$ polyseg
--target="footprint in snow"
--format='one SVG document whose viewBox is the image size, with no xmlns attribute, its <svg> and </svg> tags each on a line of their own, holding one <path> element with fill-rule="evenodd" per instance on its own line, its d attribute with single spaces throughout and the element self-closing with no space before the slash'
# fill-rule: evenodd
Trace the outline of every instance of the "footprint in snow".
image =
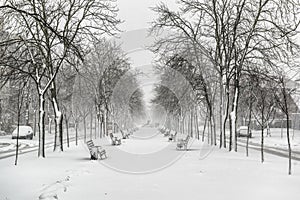
<svg viewBox="0 0 300 200">
<path fill-rule="evenodd" d="M 68 175 L 65 179 L 57 181 L 54 183 L 43 187 L 41 191 L 41 193 L 39 197 L 39 200 L 54 200 L 58 199 L 58 194 L 61 192 L 66 192 L 69 185 L 66 183 L 70 181 L 70 177 Z"/>
</svg>

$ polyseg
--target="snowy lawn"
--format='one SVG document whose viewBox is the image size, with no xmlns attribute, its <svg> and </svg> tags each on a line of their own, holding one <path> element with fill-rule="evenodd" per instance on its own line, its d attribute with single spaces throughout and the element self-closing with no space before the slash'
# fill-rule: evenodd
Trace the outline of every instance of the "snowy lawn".
<svg viewBox="0 0 300 200">
<path fill-rule="evenodd" d="M 289 148 L 287 146 L 286 129 L 284 128 L 282 133 L 280 128 L 270 128 L 271 136 L 267 136 L 267 130 L 264 130 L 264 143 L 266 147 L 268 147 L 285 149 Z M 291 148 L 294 151 L 300 152 L 300 130 L 296 130 L 290 129 Z M 249 139 L 249 142 L 253 144 L 260 144 L 261 142 L 261 131 L 259 130 L 253 130 L 252 133 L 253 137 Z M 240 137 L 239 139 L 246 142 L 246 138 Z"/>
<path fill-rule="evenodd" d="M 0 136 L 0 158 L 15 154 L 16 147 L 17 141 L 16 139 L 12 139 L 12 136 L 10 135 L 6 135 L 4 136 Z M 37 149 L 38 145 L 38 136 L 34 136 L 36 137 L 33 137 L 33 140 L 25 139 L 19 139 L 19 152 L 25 152 L 30 151 L 36 147 Z M 50 134 L 46 132 L 46 139 L 45 137 L 46 143 L 46 147 L 50 147 L 49 148 L 53 146 L 54 138 L 54 133 Z M 75 136 L 75 130 L 72 128 L 70 128 L 69 131 L 69 136 L 71 141 L 74 140 Z M 66 138 L 65 136 L 64 141 L 65 145 L 63 146 L 67 146 L 66 143 Z M 78 137 L 82 137 L 82 133 L 81 131 Z"/>
<path fill-rule="evenodd" d="M 7 200 L 60 199 L 66 200 L 87 199 L 105 199 L 118 200 L 147 199 L 151 200 L 156 199 L 196 199 L 241 199 L 245 200 L 262 199 L 283 199 L 296 200 L 300 199 L 300 163 L 293 160 L 293 176 L 287 176 L 287 159 L 267 154 L 265 164 L 260 164 L 260 152 L 251 149 L 251 157 L 246 158 L 242 148 L 239 153 L 229 152 L 215 148 L 209 153 L 210 147 L 198 141 L 191 141 L 189 151 L 185 152 L 175 151 L 176 143 L 169 144 L 166 138 L 159 135 L 146 140 L 141 140 L 141 134 L 137 134 L 126 140 L 118 147 L 111 146 L 109 140 L 105 139 L 94 142 L 101 143 L 107 151 L 109 158 L 103 161 L 91 161 L 87 146 L 81 141 L 77 147 L 72 143 L 70 148 L 62 153 L 53 153 L 49 148 L 46 153 L 47 159 L 36 159 L 36 152 L 21 155 L 18 166 L 13 166 L 14 158 L 0 159 L 0 199 Z M 147 154 L 152 154 L 155 149 L 163 153 L 168 152 L 180 158 L 166 167 L 153 173 L 142 173 L 138 174 L 122 173 L 118 170 L 113 170 L 106 164 L 124 163 L 124 169 L 130 165 L 144 166 L 143 164 L 133 162 L 130 157 L 122 157 L 118 152 L 123 151 L 142 157 Z M 157 160 L 168 159 L 165 154 L 157 155 Z M 152 131 L 143 129 L 140 133 Z M 165 147 L 165 151 L 160 150 Z"/>
</svg>

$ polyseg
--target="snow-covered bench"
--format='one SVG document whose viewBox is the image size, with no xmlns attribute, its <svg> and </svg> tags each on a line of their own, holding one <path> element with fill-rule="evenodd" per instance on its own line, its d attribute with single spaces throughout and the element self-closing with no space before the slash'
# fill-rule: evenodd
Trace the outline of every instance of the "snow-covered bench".
<svg viewBox="0 0 300 200">
<path fill-rule="evenodd" d="M 162 134 L 166 131 L 166 128 L 165 127 L 161 127 L 159 130 Z"/>
<path fill-rule="evenodd" d="M 171 133 L 169 137 L 168 141 L 176 141 L 177 131 L 171 131 Z"/>
<path fill-rule="evenodd" d="M 122 138 L 125 139 L 129 139 L 129 137 L 130 133 L 127 131 L 120 130 L 122 135 Z"/>
<path fill-rule="evenodd" d="M 164 133 L 164 137 L 166 137 L 170 135 L 171 130 L 170 129 L 166 129 L 166 131 Z"/>
<path fill-rule="evenodd" d="M 121 139 L 116 138 L 118 137 L 113 136 L 113 133 L 110 133 L 110 137 L 111 139 L 112 145 L 121 145 Z"/>
<path fill-rule="evenodd" d="M 178 140 L 177 147 L 177 149 L 182 149 L 187 150 L 187 147 L 190 137 L 191 136 L 187 135 L 186 139 L 182 139 Z"/>
<path fill-rule="evenodd" d="M 86 142 L 87 145 L 90 152 L 91 158 L 92 160 L 96 160 L 100 158 L 101 159 L 107 158 L 106 152 L 105 149 L 104 149 L 100 146 L 95 146 L 92 140 L 90 140 Z"/>
</svg>

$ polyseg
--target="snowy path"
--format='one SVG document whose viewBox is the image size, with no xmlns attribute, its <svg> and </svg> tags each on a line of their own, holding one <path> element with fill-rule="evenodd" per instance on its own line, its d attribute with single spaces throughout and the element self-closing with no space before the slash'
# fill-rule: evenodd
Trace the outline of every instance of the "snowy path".
<svg viewBox="0 0 300 200">
<path fill-rule="evenodd" d="M 293 161 L 293 176 L 287 176 L 287 159 L 266 154 L 266 162 L 261 165 L 258 151 L 250 150 L 250 157 L 246 158 L 241 148 L 239 153 L 229 152 L 215 148 L 210 154 L 204 155 L 206 148 L 210 148 L 204 143 L 195 140 L 190 147 L 190 151 L 182 152 L 174 150 L 176 142 L 168 146 L 167 138 L 155 134 L 156 130 L 145 128 L 127 140 L 119 147 L 114 147 L 110 145 L 108 140 L 104 139 L 96 142 L 103 144 L 107 150 L 109 158 L 104 161 L 89 161 L 89 153 L 83 141 L 76 148 L 73 142 L 71 148 L 62 153 L 54 153 L 48 150 L 46 159 L 37 159 L 35 153 L 22 154 L 18 167 L 13 166 L 13 158 L 0 160 L 0 199 L 16 200 L 53 199 L 73 200 L 80 199 L 108 199 L 112 200 L 157 199 L 189 199 L 193 200 L 206 199 L 243 199 L 248 200 L 259 199 L 287 199 L 292 200 L 300 199 L 299 187 L 300 183 L 300 165 L 299 161 Z M 149 162 L 141 163 L 136 163 L 118 152 L 122 151 L 142 157 L 160 152 L 163 148 L 167 152 L 173 152 L 177 160 L 154 173 L 144 173 L 136 174 L 119 172 L 123 170 L 112 170 L 110 165 L 123 163 L 124 170 L 129 168 L 131 164 L 139 167 L 130 169 L 142 169 L 146 166 L 157 167 Z M 166 154 L 157 154 L 159 159 L 157 163 L 161 164 L 163 159 Z M 150 135 L 155 135 L 147 139 L 141 139 Z"/>
</svg>

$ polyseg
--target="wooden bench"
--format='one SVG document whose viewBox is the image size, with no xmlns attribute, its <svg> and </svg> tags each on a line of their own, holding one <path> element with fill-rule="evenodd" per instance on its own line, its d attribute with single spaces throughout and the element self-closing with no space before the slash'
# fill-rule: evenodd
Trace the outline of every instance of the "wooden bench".
<svg viewBox="0 0 300 200">
<path fill-rule="evenodd" d="M 117 139 L 119 138 L 113 136 L 113 133 L 110 133 L 110 137 L 111 139 L 112 145 L 121 145 L 121 139 Z"/>
<path fill-rule="evenodd" d="M 86 142 L 88 148 L 90 152 L 91 158 L 91 160 L 94 160 L 107 158 L 106 152 L 105 149 L 104 149 L 100 146 L 95 146 L 92 140 L 90 140 Z"/>
<path fill-rule="evenodd" d="M 169 142 L 172 141 L 174 141 L 172 142 L 176 141 L 177 132 L 175 130 L 175 133 L 170 135 L 168 140 Z"/>
<path fill-rule="evenodd" d="M 182 149 L 187 150 L 187 146 L 190 138 L 189 134 L 186 138 L 187 139 L 180 139 L 177 144 L 177 149 Z"/>
</svg>

